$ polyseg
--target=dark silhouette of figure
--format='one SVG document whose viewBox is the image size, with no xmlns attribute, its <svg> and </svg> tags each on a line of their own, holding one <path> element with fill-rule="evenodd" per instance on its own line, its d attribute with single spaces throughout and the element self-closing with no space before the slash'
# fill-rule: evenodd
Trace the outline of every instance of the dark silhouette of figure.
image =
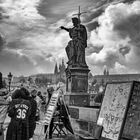
<svg viewBox="0 0 140 140">
<path fill-rule="evenodd" d="M 8 112 L 8 116 L 12 118 L 11 119 L 10 123 L 8 127 L 6 138 L 6 140 L 29 140 L 29 117 L 31 113 L 31 105 L 29 101 L 27 100 L 26 99 L 25 94 L 19 89 L 18 88 L 15 92 L 16 98 L 11 101 L 9 105 Z"/>
<path fill-rule="evenodd" d="M 77 17 L 73 17 L 75 18 L 72 18 L 73 26 L 75 27 L 71 28 L 67 28 L 63 26 L 59 27 L 62 29 L 67 30 L 65 31 L 69 32 L 69 35 L 72 40 L 70 40 L 66 48 L 66 50 L 67 56 L 69 60 L 68 62 L 68 66 L 76 67 L 75 66 L 87 67 L 87 65 L 85 61 L 85 49 L 87 46 L 87 33 L 86 29 L 84 25 L 80 24 L 79 19 Z"/>
<path fill-rule="evenodd" d="M 36 127 L 36 115 L 37 107 L 37 103 L 34 98 L 35 98 L 34 94 L 33 97 L 26 88 L 22 87 L 21 90 L 23 93 L 25 97 L 25 99 L 26 99 L 30 102 L 31 106 L 31 113 L 29 117 L 29 138 L 32 138 L 34 133 L 34 131 Z"/>
</svg>

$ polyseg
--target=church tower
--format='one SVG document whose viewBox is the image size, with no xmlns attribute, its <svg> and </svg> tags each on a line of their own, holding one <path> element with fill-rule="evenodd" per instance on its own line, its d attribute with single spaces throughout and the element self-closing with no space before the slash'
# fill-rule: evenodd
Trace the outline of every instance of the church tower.
<svg viewBox="0 0 140 140">
<path fill-rule="evenodd" d="M 57 75 L 58 74 L 58 70 L 57 63 L 55 65 L 54 74 Z"/>
<path fill-rule="evenodd" d="M 105 75 L 109 75 L 109 71 L 107 67 L 105 67 L 103 73 Z"/>
<path fill-rule="evenodd" d="M 106 75 L 107 71 L 108 70 L 104 69 L 103 74 Z"/>
<path fill-rule="evenodd" d="M 64 73 L 66 68 L 64 62 L 63 58 L 62 60 L 61 71 L 63 73 Z"/>
<path fill-rule="evenodd" d="M 107 68 L 107 75 L 109 75 L 109 70 Z"/>
</svg>

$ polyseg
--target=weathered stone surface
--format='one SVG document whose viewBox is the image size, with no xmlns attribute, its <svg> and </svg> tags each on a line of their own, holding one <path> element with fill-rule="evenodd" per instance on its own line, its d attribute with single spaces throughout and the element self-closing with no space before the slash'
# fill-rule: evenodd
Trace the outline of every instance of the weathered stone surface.
<svg viewBox="0 0 140 140">
<path fill-rule="evenodd" d="M 84 131 L 86 133 L 90 134 L 92 137 L 94 134 L 95 130 L 97 123 L 96 124 L 99 112 L 99 109 L 95 108 L 84 107 L 72 106 L 68 107 L 70 108 L 71 121 L 73 129 L 75 129 L 73 130 L 77 132 L 80 131 Z"/>
<path fill-rule="evenodd" d="M 71 121 L 73 128 L 74 132 L 78 134 L 80 132 L 82 132 L 84 135 L 84 133 L 94 137 L 95 133 L 95 130 L 97 126 L 97 123 L 95 122 L 90 122 L 83 120 L 79 120 L 81 119 L 77 120 L 79 119 L 71 119 Z"/>
<path fill-rule="evenodd" d="M 87 106 L 91 105 L 90 104 L 90 95 L 86 94 L 80 94 L 80 93 L 76 95 L 75 94 L 65 95 L 65 98 L 64 96 L 66 103 L 67 104 L 70 106 L 84 106 L 82 107 Z"/>
<path fill-rule="evenodd" d="M 89 122 L 88 128 L 88 132 L 92 134 L 93 134 L 94 128 L 94 127 L 96 124 L 96 122 Z"/>
<path fill-rule="evenodd" d="M 92 122 L 97 122 L 98 115 L 99 113 L 99 109 L 93 108 L 83 107 L 71 106 L 69 107 L 70 111 L 71 118 L 78 119 L 85 121 Z"/>
<path fill-rule="evenodd" d="M 69 109 L 71 118 L 78 119 L 79 119 L 79 109 L 77 108 L 70 107 Z"/>
<path fill-rule="evenodd" d="M 74 93 L 72 92 L 76 93 L 80 93 L 78 92 L 83 93 L 87 93 L 88 87 L 88 74 L 90 70 L 87 68 L 76 67 L 74 68 L 66 69 L 67 82 L 66 85 L 66 91 L 69 92 Z"/>
<path fill-rule="evenodd" d="M 86 121 L 81 120 L 77 120 L 75 121 L 79 124 L 79 128 L 82 130 L 88 131 L 88 122 Z"/>
<path fill-rule="evenodd" d="M 89 108 L 85 107 L 81 107 L 80 109 L 79 107 L 79 119 L 84 120 L 91 122 L 96 122 L 97 121 L 99 109 Z"/>
</svg>

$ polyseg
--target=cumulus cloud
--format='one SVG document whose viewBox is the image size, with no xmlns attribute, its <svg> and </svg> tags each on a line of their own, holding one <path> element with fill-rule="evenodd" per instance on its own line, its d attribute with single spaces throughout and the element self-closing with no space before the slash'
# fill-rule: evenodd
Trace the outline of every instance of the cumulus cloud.
<svg viewBox="0 0 140 140">
<path fill-rule="evenodd" d="M 21 71 L 26 71 L 26 67 L 27 69 L 29 64 L 30 65 L 32 66 L 33 71 L 31 70 L 34 73 L 51 72 L 56 61 L 61 61 L 63 57 L 67 58 L 66 57 L 64 49 L 68 41 L 68 34 L 65 32 L 60 32 L 59 26 L 65 23 L 66 25 L 66 21 L 62 20 L 59 21 L 54 24 L 49 25 L 47 18 L 46 18 L 39 14 L 37 7 L 38 7 L 41 1 L 39 0 L 30 0 L 32 1 L 24 0 L 5 0 L 7 1 L 2 1 L 0 2 L 0 6 L 5 12 L 9 17 L 8 19 L 3 19 L 1 24 L 0 25 L 0 29 L 1 33 L 3 33 L 6 40 L 6 44 L 5 46 L 1 45 L 0 49 L 1 58 L 3 55 L 3 59 L 0 59 L 0 63 L 4 65 L 5 63 L 5 67 L 6 69 L 9 60 L 7 56 L 6 58 L 5 51 L 8 56 L 10 56 L 10 61 L 14 61 L 15 62 L 12 62 L 17 64 L 17 70 L 19 64 L 21 68 Z M 25 57 L 26 59 L 25 63 L 27 63 L 27 65 L 22 65 L 18 63 L 23 63 L 22 61 Z M 13 66 L 9 65 L 9 69 L 15 71 L 16 67 L 11 67 Z M 15 61 L 15 55 L 17 58 L 20 57 L 19 61 Z"/>
<path fill-rule="evenodd" d="M 91 30 L 89 42 L 94 46 L 103 46 L 103 48 L 97 53 L 92 53 L 87 56 L 87 60 L 91 65 L 95 65 L 103 68 L 104 64 L 105 65 L 113 72 L 120 71 L 120 66 L 121 68 L 121 72 L 123 73 L 127 72 L 124 70 L 127 68 L 129 72 L 134 71 L 139 71 L 140 69 L 139 60 L 140 62 L 140 54 L 139 56 L 140 50 L 139 48 L 140 44 L 140 39 L 139 41 L 140 33 L 140 5 L 140 1 L 136 1 L 131 4 L 127 4 L 121 3 L 115 5 L 111 5 L 107 7 L 104 13 L 98 19 L 99 27 L 92 31 Z"/>
<path fill-rule="evenodd" d="M 4 70 L 4 74 L 8 74 L 10 70 L 11 71 L 12 69 L 12 73 L 15 75 L 23 75 L 21 74 L 25 75 L 24 74 L 28 75 L 32 73 L 36 73 L 34 72 L 37 70 L 33 69 L 33 65 L 31 61 L 24 55 L 20 55 L 14 51 L 4 50 L 3 49 L 3 53 L 0 53 L 0 68 L 3 73 Z M 24 66 L 25 68 L 23 72 L 23 70 Z"/>
<path fill-rule="evenodd" d="M 72 27 L 71 19 L 72 15 L 78 11 L 79 2 L 81 3 L 82 11 L 87 11 L 87 13 L 83 14 L 81 18 L 83 24 L 85 24 L 88 30 L 88 46 L 86 49 L 86 56 L 87 62 L 90 66 L 93 71 L 98 73 L 106 65 L 112 72 L 120 71 L 122 72 L 128 69 L 128 71 L 137 71 L 140 69 L 138 64 L 140 55 L 139 46 L 140 42 L 139 41 L 140 31 L 139 33 L 140 25 L 140 2 L 136 1 L 131 4 L 123 4 L 123 3 L 112 5 L 107 4 L 103 6 L 106 2 L 106 0 L 101 2 L 97 1 L 96 4 L 91 0 L 86 1 L 80 0 L 76 1 L 72 0 L 73 1 L 60 0 L 59 2 L 56 0 L 52 0 L 48 1 L 44 0 L 0 0 L 0 12 L 8 16 L 9 17 L 1 20 L 0 29 L 0 33 L 4 36 L 0 40 L 3 44 L 3 39 L 5 44 L 6 45 L 0 44 L 0 57 L 3 59 L 0 59 L 0 67 L 3 67 L 3 73 L 4 71 L 4 66 L 19 73 L 18 70 L 27 73 L 27 69 L 29 68 L 30 73 L 42 73 L 52 72 L 53 69 L 56 62 L 61 61 L 63 57 L 67 62 L 67 57 L 65 52 L 65 48 L 67 44 L 70 39 L 68 33 L 64 31 L 60 31 L 59 27 L 61 26 Z M 13 66 L 9 64 L 9 59 L 10 59 L 11 64 L 13 59 Z M 136 61 L 133 59 L 137 59 Z"/>
</svg>

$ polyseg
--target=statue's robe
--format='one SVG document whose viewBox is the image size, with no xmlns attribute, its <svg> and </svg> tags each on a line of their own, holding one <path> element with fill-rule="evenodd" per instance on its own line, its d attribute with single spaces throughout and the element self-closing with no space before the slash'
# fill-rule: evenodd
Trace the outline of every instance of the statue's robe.
<svg viewBox="0 0 140 140">
<path fill-rule="evenodd" d="M 8 113 L 9 117 L 11 117 L 11 121 L 8 127 L 7 133 L 6 136 L 6 140 L 29 140 L 29 119 L 31 106 L 29 101 L 22 99 L 13 99 L 9 106 Z"/>
<path fill-rule="evenodd" d="M 69 36 L 70 36 L 72 40 L 70 40 L 66 48 L 66 52 L 69 60 L 68 64 L 70 65 L 77 64 L 86 66 L 85 57 L 85 49 L 87 46 L 87 33 L 86 29 L 84 25 L 80 25 L 80 30 L 77 30 L 77 27 L 70 28 L 69 31 Z"/>
</svg>

